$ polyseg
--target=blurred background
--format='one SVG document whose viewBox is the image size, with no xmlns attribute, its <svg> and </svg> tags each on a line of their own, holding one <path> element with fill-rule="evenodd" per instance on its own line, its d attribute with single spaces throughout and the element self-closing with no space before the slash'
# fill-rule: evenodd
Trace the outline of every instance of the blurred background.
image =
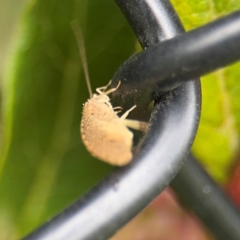
<svg viewBox="0 0 240 240">
<path fill-rule="evenodd" d="M 49 0 L 2 0 L 0 4 L 0 72 L 1 121 L 0 134 L 1 151 L 0 160 L 0 239 L 5 240 L 19 239 L 66 207 L 90 189 L 114 168 L 91 157 L 83 145 L 79 134 L 82 106 L 89 96 L 82 70 L 79 53 L 74 35 L 70 26 L 71 20 L 78 19 L 83 32 L 91 81 L 94 88 L 105 85 L 111 78 L 118 67 L 135 52 L 138 47 L 137 40 L 121 12 L 114 1 L 105 1 L 71 0 L 64 2 Z M 240 67 L 238 63 L 227 68 L 220 70 L 202 79 L 203 95 L 202 117 L 197 137 L 192 150 L 214 179 L 219 182 L 240 207 L 240 167 L 239 162 L 240 99 Z M 169 188 L 137 217 L 111 239 L 142 239 L 155 240 L 178 239 L 190 240 L 214 239 L 211 235 L 189 211 L 178 203 L 177 198 Z M 204 0 L 200 1 L 192 0 L 181 1 L 171 0 L 187 30 L 195 28 L 238 9 L 240 5 L 239 0 Z"/>
</svg>

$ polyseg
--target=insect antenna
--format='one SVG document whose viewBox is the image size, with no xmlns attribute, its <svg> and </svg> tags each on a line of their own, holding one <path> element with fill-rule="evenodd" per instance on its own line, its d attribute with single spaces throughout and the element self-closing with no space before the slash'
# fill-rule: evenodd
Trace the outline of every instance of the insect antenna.
<svg viewBox="0 0 240 240">
<path fill-rule="evenodd" d="M 83 36 L 80 25 L 79 24 L 77 20 L 73 20 L 70 24 L 76 39 L 79 51 L 82 64 L 84 74 L 86 81 L 87 86 L 90 97 L 90 99 L 93 95 L 90 80 L 88 68 L 87 61 L 86 53 L 85 48 L 84 39 L 83 41 Z"/>
</svg>

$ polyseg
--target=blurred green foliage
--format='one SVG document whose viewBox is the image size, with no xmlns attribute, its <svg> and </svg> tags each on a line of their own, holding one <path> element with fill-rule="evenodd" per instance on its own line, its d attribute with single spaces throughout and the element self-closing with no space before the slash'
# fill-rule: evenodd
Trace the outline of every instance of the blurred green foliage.
<svg viewBox="0 0 240 240">
<path fill-rule="evenodd" d="M 240 106 L 239 102 L 240 96 L 240 85 L 239 81 L 240 69 L 240 64 L 236 63 L 229 67 L 217 71 L 207 76 L 202 78 L 202 112 L 199 130 L 193 146 L 193 152 L 202 162 L 213 177 L 218 181 L 223 183 L 227 181 L 233 167 L 235 158 L 239 151 L 240 117 Z M 172 1 L 184 24 L 187 30 L 200 26 L 240 8 L 240 2 L 237 0 L 228 1 L 230 0 L 200 0 L 202 1 L 190 0 L 186 1 L 172 0 Z"/>
<path fill-rule="evenodd" d="M 87 89 L 83 75 L 76 42 L 70 26 L 71 20 L 78 19 L 82 28 L 85 41 L 90 75 L 94 89 L 107 83 L 121 63 L 135 52 L 136 40 L 124 17 L 114 2 L 98 0 L 93 1 L 83 0 L 56 1 L 52 0 L 32 1 L 5 0 L 0 3 L 0 8 L 5 11 L 0 23 L 0 32 L 3 37 L 0 42 L 1 48 L 3 53 L 0 58 L 1 65 L 2 127 L 2 149 L 0 163 L 0 239 L 15 239 L 24 235 L 60 211 L 88 190 L 113 169 L 110 166 L 92 158 L 83 145 L 79 135 L 79 124 L 81 117 L 82 105 L 88 97 Z M 203 79 L 203 113 L 199 133 L 193 148 L 196 154 L 205 164 L 217 179 L 225 181 L 232 160 L 237 151 L 240 125 L 239 108 L 239 90 L 237 79 L 240 73 L 238 64 L 217 72 Z M 203 0 L 199 1 L 191 0 L 184 1 L 172 0 L 184 23 L 188 30 L 201 25 L 215 18 L 237 9 L 240 5 L 238 1 L 211 1 Z M 4 21 L 9 23 L 8 29 Z"/>
<path fill-rule="evenodd" d="M 1 180 L 0 185 L 0 239 L 11 239 L 22 236 L 61 210 L 88 190 L 110 171 L 111 167 L 91 157 L 82 144 L 79 133 L 79 124 L 81 117 L 82 105 L 88 97 L 87 87 L 82 72 L 78 48 L 70 24 L 71 20 L 78 19 L 82 28 L 86 45 L 89 69 L 93 88 L 106 84 L 120 64 L 134 52 L 135 46 L 135 38 L 122 14 L 113 1 L 82 1 L 84 0 L 59 2 L 51 0 L 25 2 L 23 14 L 18 20 L 20 23 L 16 30 L 15 39 L 11 46 L 11 55 L 4 71 L 3 93 L 3 146 L 0 167 Z"/>
</svg>

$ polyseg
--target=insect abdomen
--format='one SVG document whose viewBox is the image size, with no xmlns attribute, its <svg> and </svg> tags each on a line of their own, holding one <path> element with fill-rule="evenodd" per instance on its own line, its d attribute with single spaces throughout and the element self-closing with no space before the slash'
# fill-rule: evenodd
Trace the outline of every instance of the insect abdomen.
<svg viewBox="0 0 240 240">
<path fill-rule="evenodd" d="M 94 156 L 104 161 L 114 165 L 124 165 L 130 162 L 132 158 L 132 151 L 131 153 L 133 133 L 125 126 L 123 122 L 116 114 L 111 107 L 104 103 L 95 101 L 91 99 L 85 103 L 83 110 L 83 115 L 80 128 L 83 142 L 90 153 Z"/>
</svg>

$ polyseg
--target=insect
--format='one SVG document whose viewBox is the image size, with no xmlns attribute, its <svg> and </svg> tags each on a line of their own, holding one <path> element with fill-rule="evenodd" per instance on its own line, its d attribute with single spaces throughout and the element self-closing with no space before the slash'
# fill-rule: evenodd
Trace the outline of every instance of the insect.
<svg viewBox="0 0 240 240">
<path fill-rule="evenodd" d="M 110 101 L 109 94 L 117 90 L 121 83 L 120 81 L 115 88 L 108 89 L 111 83 L 111 80 L 106 86 L 95 89 L 97 93 L 93 94 L 92 92 L 88 70 L 84 43 L 80 27 L 75 20 L 71 24 L 78 44 L 85 77 L 90 97 L 83 106 L 82 118 L 80 126 L 80 132 L 83 142 L 87 149 L 94 157 L 111 164 L 121 166 L 130 162 L 132 158 L 132 147 L 133 133 L 126 126 L 139 130 L 142 130 L 146 128 L 146 123 L 135 120 L 130 120 L 126 119 L 127 115 L 137 106 L 135 105 L 127 111 L 120 117 L 117 114 L 123 109 L 120 107 L 113 107 Z"/>
</svg>

